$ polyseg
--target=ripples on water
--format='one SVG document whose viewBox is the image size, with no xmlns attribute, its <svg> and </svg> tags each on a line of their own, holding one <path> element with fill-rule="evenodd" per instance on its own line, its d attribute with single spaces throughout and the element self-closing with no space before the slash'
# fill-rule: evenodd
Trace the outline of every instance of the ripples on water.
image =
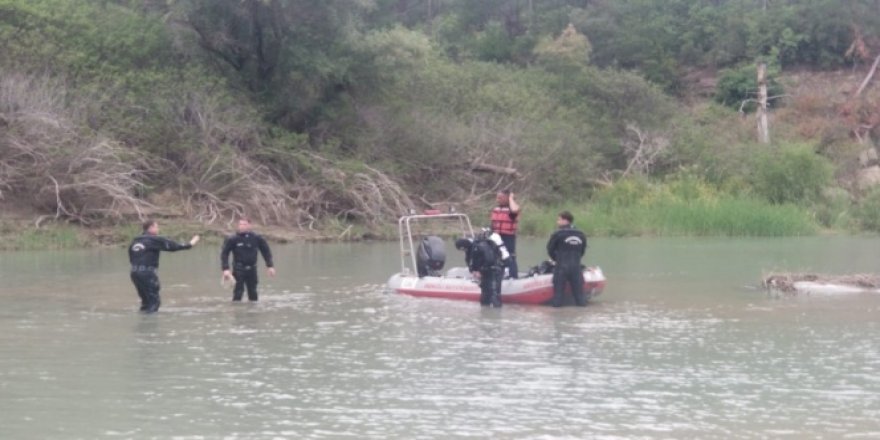
<svg viewBox="0 0 880 440">
<path fill-rule="evenodd" d="M 88 301 L 75 292 L 56 291 L 28 298 L 1 297 L 7 305 L 0 313 L 0 438 L 270 438 L 351 439 L 524 438 L 542 439 L 765 438 L 880 438 L 880 354 L 877 300 L 856 296 L 839 302 L 820 298 L 769 299 L 759 292 L 731 289 L 732 300 L 699 302 L 684 298 L 669 304 L 640 291 L 638 275 L 629 284 L 631 290 L 612 297 L 614 290 L 586 309 L 506 306 L 501 310 L 481 309 L 475 303 L 410 298 L 387 294 L 377 285 L 310 287 L 295 291 L 263 288 L 259 304 L 230 304 L 225 296 L 193 294 L 202 287 L 170 284 L 162 291 L 166 303 L 158 315 L 144 316 L 132 312 L 133 289 L 124 300 Z"/>
</svg>

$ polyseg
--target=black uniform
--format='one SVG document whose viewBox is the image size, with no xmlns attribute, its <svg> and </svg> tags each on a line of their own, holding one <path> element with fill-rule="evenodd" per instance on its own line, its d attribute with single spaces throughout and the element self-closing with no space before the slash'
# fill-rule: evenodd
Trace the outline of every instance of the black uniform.
<svg viewBox="0 0 880 440">
<path fill-rule="evenodd" d="M 143 234 L 133 239 L 128 249 L 131 270 L 130 277 L 141 300 L 141 311 L 149 313 L 157 311 L 161 303 L 159 294 L 160 286 L 157 274 L 160 252 L 165 251 L 171 252 L 188 249 L 193 246 L 188 243 L 178 243 L 164 237 L 147 234 Z"/>
<path fill-rule="evenodd" d="M 478 239 L 471 244 L 466 250 L 465 256 L 468 267 L 471 272 L 478 271 L 481 275 L 480 286 L 481 290 L 480 303 L 483 305 L 491 305 L 495 307 L 501 307 L 501 284 L 503 277 L 503 271 L 500 253 L 492 242 L 486 239 Z"/>
<path fill-rule="evenodd" d="M 262 255 L 267 267 L 274 267 L 271 251 L 265 239 L 253 232 L 235 233 L 228 237 L 223 246 L 220 257 L 222 270 L 229 270 L 229 254 L 233 253 L 233 263 L 232 272 L 236 282 L 233 291 L 233 301 L 241 301 L 245 286 L 247 287 L 248 299 L 252 301 L 258 301 L 257 286 L 258 282 L 257 267 L 258 252 Z"/>
<path fill-rule="evenodd" d="M 552 302 L 553 307 L 561 307 L 566 283 L 570 285 L 572 294 L 578 306 L 586 306 L 586 298 L 583 292 L 583 285 L 584 281 L 581 260 L 587 247 L 587 240 L 584 234 L 570 225 L 561 227 L 551 235 L 547 245 L 547 250 L 551 259 L 555 261 L 555 266 L 553 272 L 553 278 L 554 294 Z"/>
</svg>

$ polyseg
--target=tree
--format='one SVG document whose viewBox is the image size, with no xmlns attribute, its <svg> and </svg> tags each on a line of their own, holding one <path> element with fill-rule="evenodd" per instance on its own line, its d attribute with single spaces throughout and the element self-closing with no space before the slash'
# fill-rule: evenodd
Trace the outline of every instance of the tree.
<svg viewBox="0 0 880 440">
<path fill-rule="evenodd" d="M 578 32 L 572 24 L 569 24 L 557 39 L 552 39 L 546 37 L 540 41 L 534 50 L 538 62 L 547 65 L 565 65 L 582 67 L 587 65 L 592 48 L 587 38 L 582 34 Z"/>
<path fill-rule="evenodd" d="M 297 131 L 304 131 L 317 124 L 315 119 L 325 112 L 327 102 L 331 103 L 348 88 L 352 68 L 351 45 L 359 31 L 360 21 L 369 4 L 359 0 L 252 0 L 230 1 L 200 0 L 175 0 L 170 10 L 174 19 L 194 34 L 196 42 L 221 67 L 270 104 L 267 109 L 270 120 Z"/>
</svg>

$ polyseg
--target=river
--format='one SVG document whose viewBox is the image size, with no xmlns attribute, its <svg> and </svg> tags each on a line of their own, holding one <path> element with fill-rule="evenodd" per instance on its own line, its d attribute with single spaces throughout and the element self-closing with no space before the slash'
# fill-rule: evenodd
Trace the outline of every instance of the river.
<svg viewBox="0 0 880 440">
<path fill-rule="evenodd" d="M 136 294 L 128 278 L 125 249 L 0 253 L 0 439 L 180 438 L 411 439 L 490 438 L 503 439 L 880 438 L 880 294 L 772 296 L 757 287 L 763 272 L 780 270 L 852 273 L 880 271 L 880 238 L 814 237 L 775 239 L 653 238 L 591 240 L 587 262 L 603 268 L 609 281 L 605 293 L 584 309 L 508 305 L 499 310 L 481 308 L 475 303 L 413 298 L 384 293 L 381 285 L 399 266 L 396 243 L 274 245 L 278 276 L 269 278 L 261 271 L 261 302 L 231 304 L 231 293 L 219 286 L 218 249 L 208 246 L 161 256 L 162 308 L 156 315 L 138 314 Z M 542 260 L 543 240 L 519 241 L 521 270 Z M 449 260 L 457 264 L 462 257 L 452 249 Z"/>
</svg>

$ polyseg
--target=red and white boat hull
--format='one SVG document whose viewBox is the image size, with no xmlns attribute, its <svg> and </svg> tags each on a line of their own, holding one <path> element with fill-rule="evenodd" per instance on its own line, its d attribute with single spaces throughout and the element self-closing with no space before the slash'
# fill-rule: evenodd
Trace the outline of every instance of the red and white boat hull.
<svg viewBox="0 0 880 440">
<path fill-rule="evenodd" d="M 393 292 L 417 297 L 440 298 L 475 301 L 480 301 L 480 289 L 477 283 L 464 268 L 454 268 L 449 270 L 446 276 L 438 277 L 395 274 L 388 281 L 388 286 Z M 503 280 L 501 289 L 502 303 L 535 304 L 549 304 L 553 296 L 552 274 L 543 274 L 530 277 Z M 600 267 L 589 267 L 584 270 L 584 292 L 589 299 L 601 294 L 605 286 L 606 280 Z M 567 294 L 565 303 L 571 302 L 571 295 Z"/>
</svg>

